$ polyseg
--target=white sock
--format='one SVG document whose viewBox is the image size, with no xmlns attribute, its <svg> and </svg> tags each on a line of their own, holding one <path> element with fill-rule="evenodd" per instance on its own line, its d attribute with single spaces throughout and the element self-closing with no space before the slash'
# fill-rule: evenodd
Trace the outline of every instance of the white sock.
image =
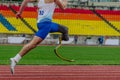
<svg viewBox="0 0 120 80">
<path fill-rule="evenodd" d="M 22 57 L 18 54 L 13 58 L 17 63 L 18 63 Z"/>
</svg>

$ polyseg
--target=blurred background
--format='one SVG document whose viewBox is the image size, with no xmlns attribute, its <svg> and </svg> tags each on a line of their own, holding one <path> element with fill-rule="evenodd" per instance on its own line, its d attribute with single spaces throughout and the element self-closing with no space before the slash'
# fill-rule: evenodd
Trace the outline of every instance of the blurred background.
<svg viewBox="0 0 120 80">
<path fill-rule="evenodd" d="M 68 0 L 68 8 L 64 11 L 62 11 L 58 8 L 55 9 L 55 12 L 53 17 L 53 21 L 66 26 L 69 28 L 69 32 L 70 40 L 66 42 L 63 41 L 63 44 L 83 45 L 114 45 L 119 46 L 120 44 L 120 22 L 119 24 L 120 18 L 120 0 Z M 15 15 L 18 10 L 19 10 L 22 0 L 0 0 L 0 44 L 25 44 L 29 42 L 32 38 L 34 34 L 34 31 L 37 31 L 36 21 L 37 19 L 37 6 L 36 2 L 28 3 L 22 15 L 23 18 L 21 19 L 16 19 Z M 59 34 L 57 33 L 52 33 L 47 36 L 47 38 L 41 43 L 44 44 L 51 44 L 53 45 L 58 43 L 58 38 Z"/>
</svg>

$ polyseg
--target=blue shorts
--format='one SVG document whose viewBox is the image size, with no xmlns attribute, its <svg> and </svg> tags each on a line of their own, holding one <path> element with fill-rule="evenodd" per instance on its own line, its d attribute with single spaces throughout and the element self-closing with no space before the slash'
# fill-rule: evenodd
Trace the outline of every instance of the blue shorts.
<svg viewBox="0 0 120 80">
<path fill-rule="evenodd" d="M 42 23 L 37 23 L 38 31 L 38 33 L 37 31 L 35 35 L 43 39 L 45 39 L 48 34 L 48 33 L 53 32 L 57 32 L 58 30 L 58 24 L 57 23 L 49 22 L 40 22 Z"/>
</svg>

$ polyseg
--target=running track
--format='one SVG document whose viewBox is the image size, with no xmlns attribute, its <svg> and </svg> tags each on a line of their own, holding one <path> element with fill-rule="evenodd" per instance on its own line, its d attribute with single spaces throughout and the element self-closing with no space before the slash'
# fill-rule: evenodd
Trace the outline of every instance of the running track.
<svg viewBox="0 0 120 80">
<path fill-rule="evenodd" d="M 9 66 L 1 65 L 0 68 L 0 80 L 120 80 L 120 66 L 78 66 L 80 65 L 76 66 L 48 66 L 30 65 L 23 66 L 23 65 L 16 66 L 15 70 L 15 74 L 13 75 L 10 74 Z"/>
</svg>

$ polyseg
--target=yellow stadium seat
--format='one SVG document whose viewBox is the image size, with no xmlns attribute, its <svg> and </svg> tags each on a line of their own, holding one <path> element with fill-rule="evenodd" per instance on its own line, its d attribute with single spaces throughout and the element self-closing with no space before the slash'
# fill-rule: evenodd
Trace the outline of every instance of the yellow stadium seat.
<svg viewBox="0 0 120 80">
<path fill-rule="evenodd" d="M 6 19 L 17 29 L 17 31 L 16 33 L 21 33 L 24 34 L 22 33 L 29 34 L 33 34 L 33 33 L 23 22 L 19 19 L 14 18 L 16 17 L 10 17 Z"/>
<path fill-rule="evenodd" d="M 120 22 L 118 21 L 110 21 L 116 28 L 120 30 Z"/>
<path fill-rule="evenodd" d="M 9 29 L 8 31 L 7 28 L 5 28 L 0 22 L 0 33 L 9 33 Z"/>
<path fill-rule="evenodd" d="M 24 18 L 36 31 L 38 30 L 37 27 L 37 19 L 33 18 Z"/>
<path fill-rule="evenodd" d="M 73 35 L 77 34 L 78 35 L 104 35 L 115 36 L 113 35 L 119 36 L 120 34 L 116 31 L 113 29 L 108 25 L 104 22 L 103 21 L 99 21 L 85 20 L 58 20 L 54 19 L 54 22 L 56 22 L 64 25 L 68 27 L 69 29 L 69 34 Z"/>
</svg>

